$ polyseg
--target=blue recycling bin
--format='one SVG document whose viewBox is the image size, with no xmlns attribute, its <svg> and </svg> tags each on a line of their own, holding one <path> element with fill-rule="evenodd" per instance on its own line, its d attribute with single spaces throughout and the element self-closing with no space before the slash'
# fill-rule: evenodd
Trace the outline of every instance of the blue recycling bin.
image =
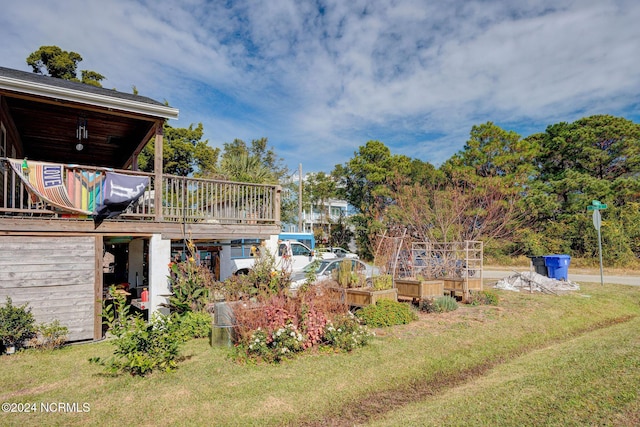
<svg viewBox="0 0 640 427">
<path fill-rule="evenodd" d="M 545 262 L 548 272 L 548 277 L 553 278 L 559 280 L 568 280 L 568 269 L 571 259 L 569 255 L 544 255 Z"/>
</svg>

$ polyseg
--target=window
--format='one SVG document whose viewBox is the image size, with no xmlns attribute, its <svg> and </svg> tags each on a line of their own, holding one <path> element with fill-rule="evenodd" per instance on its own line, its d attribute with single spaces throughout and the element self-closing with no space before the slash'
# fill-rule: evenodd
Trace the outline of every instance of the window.
<svg viewBox="0 0 640 427">
<path fill-rule="evenodd" d="M 231 240 L 231 259 L 242 258 L 248 258 L 252 256 L 251 247 L 260 247 L 261 241 L 258 239 L 240 239 L 236 240 Z"/>
<path fill-rule="evenodd" d="M 311 254 L 309 250 L 305 247 L 301 245 L 297 244 L 292 244 L 291 247 L 292 251 L 292 255 L 296 256 L 297 255 L 307 256 L 311 256 Z"/>
</svg>

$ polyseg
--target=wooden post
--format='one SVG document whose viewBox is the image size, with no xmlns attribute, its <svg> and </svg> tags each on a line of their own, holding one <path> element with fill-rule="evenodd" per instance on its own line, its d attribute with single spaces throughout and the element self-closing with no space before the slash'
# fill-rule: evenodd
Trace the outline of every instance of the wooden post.
<svg viewBox="0 0 640 427">
<path fill-rule="evenodd" d="M 102 315 L 103 293 L 103 243 L 104 243 L 102 234 L 95 237 L 95 260 L 94 297 L 94 326 L 93 339 L 98 340 L 102 338 Z"/>
<path fill-rule="evenodd" d="M 154 196 L 155 221 L 159 222 L 163 222 L 163 215 L 162 196 L 163 184 L 162 180 L 163 172 L 163 122 L 159 120 L 156 124 L 154 152 L 154 187 L 153 185 Z"/>
<path fill-rule="evenodd" d="M 282 187 L 278 185 L 275 189 L 273 206 L 274 212 L 273 212 L 275 223 L 278 224 L 280 223 L 281 215 L 280 211 L 281 209 L 281 197 Z"/>
</svg>

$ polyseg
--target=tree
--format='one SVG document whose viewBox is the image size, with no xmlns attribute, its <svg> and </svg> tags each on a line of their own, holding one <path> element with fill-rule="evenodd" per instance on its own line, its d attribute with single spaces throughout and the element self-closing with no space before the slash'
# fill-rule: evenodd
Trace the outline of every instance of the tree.
<svg viewBox="0 0 640 427">
<path fill-rule="evenodd" d="M 392 155 L 388 147 L 379 141 L 368 141 L 365 145 L 360 147 L 353 157 L 344 165 L 336 165 L 332 174 L 338 178 L 338 192 L 359 212 L 351 218 L 356 227 L 355 231 L 359 249 L 364 257 L 370 257 L 373 253 L 370 243 L 370 236 L 381 231 L 384 227 L 382 216 L 386 208 L 392 205 L 397 176 L 410 177 L 414 166 L 410 158 L 402 155 Z"/>
<path fill-rule="evenodd" d="M 545 132 L 536 136 L 540 144 L 540 151 L 535 160 L 540 172 L 539 176 L 531 186 L 525 200 L 528 222 L 536 227 L 537 234 L 546 236 L 544 240 L 537 243 L 535 234 L 524 241 L 524 246 L 529 245 L 541 252 L 567 252 L 577 256 L 593 256 L 597 246 L 586 208 L 595 198 L 609 205 L 602 228 L 603 242 L 611 242 L 603 255 L 608 264 L 624 265 L 628 261 L 640 256 L 636 242 L 639 236 L 636 224 L 640 219 L 637 204 L 640 200 L 640 125 L 623 118 L 606 115 L 598 115 L 580 119 L 572 123 L 564 122 L 548 126 Z"/>
<path fill-rule="evenodd" d="M 81 79 L 77 79 L 77 69 L 78 63 L 82 61 L 81 55 L 75 52 L 64 51 L 57 46 L 41 46 L 40 48 L 29 55 L 26 60 L 27 64 L 32 67 L 34 73 L 44 74 L 44 70 L 52 77 L 73 81 L 80 82 L 94 86 L 101 87 L 101 81 L 105 79 L 103 75 L 94 71 L 86 70 L 81 70 Z"/>
<path fill-rule="evenodd" d="M 309 197 L 312 205 L 317 207 L 321 214 L 320 222 L 322 227 L 322 233 L 326 232 L 326 236 L 330 241 L 331 237 L 331 221 L 328 214 L 327 207 L 328 201 L 332 198 L 336 198 L 336 184 L 332 177 L 322 172 L 312 173 L 307 175 L 305 180 L 304 187 L 305 191 Z M 328 227 L 324 227 L 325 223 Z"/>
<path fill-rule="evenodd" d="M 626 119 L 607 115 L 597 115 L 581 119 L 571 124 L 563 122 L 549 126 L 541 138 L 542 149 L 538 158 L 541 168 L 541 179 L 546 180 L 556 180 L 568 169 L 600 179 L 614 180 L 620 177 L 629 176 L 637 172 L 640 165 L 640 126 Z"/>
<path fill-rule="evenodd" d="M 462 150 L 456 154 L 444 164 L 442 169 L 451 175 L 452 170 L 463 171 L 469 177 L 483 178 L 494 177 L 500 177 L 513 186 L 522 186 L 527 184 L 534 173 L 535 169 L 533 161 L 538 153 L 538 145 L 535 139 L 522 139 L 517 133 L 503 129 L 491 122 L 480 125 L 474 125 L 471 130 L 469 139 Z"/>
<path fill-rule="evenodd" d="M 163 129 L 164 133 L 163 144 L 163 173 L 182 176 L 188 176 L 192 174 L 196 176 L 208 176 L 216 172 L 219 153 L 219 148 L 213 148 L 208 145 L 208 140 L 202 141 L 203 133 L 203 126 L 200 122 L 196 127 L 192 124 L 187 128 L 174 128 L 165 123 Z M 153 139 L 145 146 L 138 159 L 139 170 L 150 172 L 154 170 L 154 159 L 155 142 Z"/>
<path fill-rule="evenodd" d="M 484 240 L 497 246 L 502 246 L 521 225 L 522 216 L 519 203 L 535 175 L 535 169 L 533 161 L 539 150 L 536 139 L 523 139 L 515 132 L 502 129 L 490 122 L 480 125 L 474 125 L 470 132 L 470 137 L 463 149 L 442 165 L 441 170 L 445 175 L 444 184 L 440 184 L 433 190 L 432 203 L 436 206 L 440 206 L 435 215 L 439 238 L 446 240 Z"/>
<path fill-rule="evenodd" d="M 219 172 L 231 179 L 247 182 L 274 183 L 282 182 L 288 175 L 288 168 L 282 164 L 283 160 L 277 157 L 273 148 L 269 148 L 267 138 L 262 138 L 252 141 L 249 147 L 243 140 L 237 139 L 230 143 L 224 143 L 223 150 Z M 244 166 L 244 172 L 240 172 Z M 248 168 L 254 169 L 252 172 Z M 254 181 L 254 179 L 259 179 L 259 181 Z"/>
<path fill-rule="evenodd" d="M 223 156 L 219 169 L 219 173 L 223 175 L 228 180 L 241 182 L 262 183 L 274 183 L 274 177 L 272 171 L 259 161 L 260 159 L 245 152 L 241 152 Z"/>
</svg>

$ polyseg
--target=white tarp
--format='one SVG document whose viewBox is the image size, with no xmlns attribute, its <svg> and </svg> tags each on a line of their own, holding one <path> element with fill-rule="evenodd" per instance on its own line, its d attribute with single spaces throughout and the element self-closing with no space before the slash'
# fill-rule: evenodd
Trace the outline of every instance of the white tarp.
<svg viewBox="0 0 640 427">
<path fill-rule="evenodd" d="M 580 289 L 579 285 L 574 282 L 554 279 L 532 272 L 516 273 L 499 281 L 493 288 L 513 291 L 517 292 L 521 290 L 533 292 L 556 293 L 570 291 L 576 291 Z"/>
</svg>

